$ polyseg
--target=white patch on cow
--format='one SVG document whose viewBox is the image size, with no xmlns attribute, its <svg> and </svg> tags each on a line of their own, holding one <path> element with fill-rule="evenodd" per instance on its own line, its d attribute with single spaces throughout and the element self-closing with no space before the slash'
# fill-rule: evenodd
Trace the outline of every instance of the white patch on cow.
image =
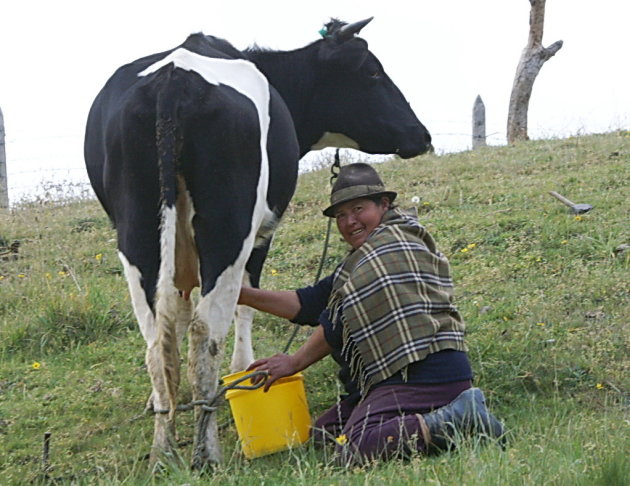
<svg viewBox="0 0 630 486">
<path fill-rule="evenodd" d="M 138 76 L 145 76 L 155 72 L 170 63 L 181 69 L 198 73 L 210 84 L 229 86 L 250 99 L 256 107 L 259 119 L 261 136 L 260 145 L 262 157 L 263 157 L 260 183 L 264 181 L 264 194 L 258 193 L 265 200 L 268 181 L 267 139 L 270 120 L 269 109 L 270 94 L 267 79 L 251 62 L 241 59 L 227 59 L 213 58 L 194 53 L 183 48 L 178 48 L 161 60 L 150 66 L 138 74 Z"/>
<path fill-rule="evenodd" d="M 145 292 L 141 285 L 141 275 L 139 270 L 136 266 L 131 265 L 123 253 L 119 251 L 118 254 L 123 266 L 125 276 L 127 281 L 132 303 L 133 310 L 139 325 L 141 333 L 146 342 L 148 347 L 152 346 L 155 342 L 157 338 L 157 332 L 153 313 L 146 299 Z"/>
<path fill-rule="evenodd" d="M 177 220 L 177 212 L 175 207 L 168 207 L 163 204 L 161 211 L 162 220 L 161 221 L 160 248 L 161 254 L 159 275 L 157 285 L 157 296 L 156 301 L 159 303 L 172 294 L 177 294 L 177 290 L 174 285 L 175 281 L 175 254 L 176 242 Z"/>
<path fill-rule="evenodd" d="M 359 144 L 354 140 L 343 134 L 339 133 L 325 132 L 323 136 L 310 148 L 313 150 L 319 150 L 330 147 L 337 148 L 347 148 L 360 149 Z"/>
</svg>

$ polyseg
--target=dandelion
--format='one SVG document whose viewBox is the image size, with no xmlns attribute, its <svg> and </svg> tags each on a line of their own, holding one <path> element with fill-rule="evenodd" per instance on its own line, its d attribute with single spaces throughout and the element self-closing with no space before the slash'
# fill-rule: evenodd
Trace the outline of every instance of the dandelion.
<svg viewBox="0 0 630 486">
<path fill-rule="evenodd" d="M 339 436 L 335 439 L 336 443 L 342 446 L 346 444 L 348 440 L 346 435 L 344 434 L 343 434 Z"/>
<path fill-rule="evenodd" d="M 420 198 L 418 196 L 414 196 L 411 198 L 411 202 L 414 204 L 416 204 L 420 202 Z"/>
<path fill-rule="evenodd" d="M 476 243 L 472 243 L 468 245 L 467 246 L 468 249 L 473 249 L 477 246 Z"/>
<path fill-rule="evenodd" d="M 31 366 L 33 370 L 37 370 L 40 369 L 41 365 L 39 362 L 35 361 L 36 362 L 33 362 Z"/>
<path fill-rule="evenodd" d="M 52 278 L 52 274 L 48 272 L 47 273 L 46 271 L 45 276 L 47 279 L 51 279 Z"/>
<path fill-rule="evenodd" d="M 430 206 L 431 203 L 427 201 L 424 201 L 423 204 L 423 206 Z"/>
<path fill-rule="evenodd" d="M 578 222 L 583 220 L 583 217 L 579 215 L 576 215 L 574 218 L 575 221 L 579 221 Z"/>
<path fill-rule="evenodd" d="M 545 325 L 545 323 L 543 322 L 539 322 L 535 325 L 542 327 L 546 326 Z"/>
<path fill-rule="evenodd" d="M 459 251 L 462 253 L 466 253 L 470 250 L 468 248 L 464 248 Z"/>
<path fill-rule="evenodd" d="M 25 274 L 21 273 L 16 276 L 19 278 L 25 278 L 26 276 Z"/>
<path fill-rule="evenodd" d="M 2 275 L 0 275 L 0 281 L 4 279 L 5 277 Z"/>
<path fill-rule="evenodd" d="M 103 254 L 101 253 L 97 253 L 99 254 L 96 254 L 94 258 L 99 262 L 101 262 L 102 258 L 103 258 Z"/>
<path fill-rule="evenodd" d="M 604 389 L 604 385 L 601 383 L 597 383 L 596 386 L 597 389 L 600 390 Z"/>
<path fill-rule="evenodd" d="M 64 277 L 68 274 L 64 271 L 59 271 L 58 274 L 60 277 Z"/>
<path fill-rule="evenodd" d="M 278 270 L 274 269 L 271 269 L 271 272 L 270 272 L 272 276 L 277 276 L 278 274 Z"/>
<path fill-rule="evenodd" d="M 561 243 L 562 245 L 566 245 L 568 242 L 568 240 L 564 239 L 566 240 L 562 240 Z"/>
</svg>

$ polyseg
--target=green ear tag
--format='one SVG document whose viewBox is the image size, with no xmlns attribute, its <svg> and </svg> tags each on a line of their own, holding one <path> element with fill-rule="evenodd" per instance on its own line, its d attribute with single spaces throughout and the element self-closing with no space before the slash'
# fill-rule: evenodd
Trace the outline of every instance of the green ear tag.
<svg viewBox="0 0 630 486">
<path fill-rule="evenodd" d="M 323 27 L 320 31 L 319 29 L 319 34 L 323 37 L 321 38 L 326 38 L 328 34 L 327 28 L 325 27 Z"/>
</svg>

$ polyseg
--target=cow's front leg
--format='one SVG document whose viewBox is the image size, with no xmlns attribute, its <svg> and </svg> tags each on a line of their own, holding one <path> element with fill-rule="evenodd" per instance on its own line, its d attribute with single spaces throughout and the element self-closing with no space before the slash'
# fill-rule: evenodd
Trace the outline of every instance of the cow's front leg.
<svg viewBox="0 0 630 486">
<path fill-rule="evenodd" d="M 254 357 L 251 336 L 252 326 L 255 310 L 247 306 L 238 305 L 235 316 L 235 330 L 234 347 L 231 364 L 230 368 L 232 372 L 236 372 L 244 370 L 254 361 Z"/>
</svg>

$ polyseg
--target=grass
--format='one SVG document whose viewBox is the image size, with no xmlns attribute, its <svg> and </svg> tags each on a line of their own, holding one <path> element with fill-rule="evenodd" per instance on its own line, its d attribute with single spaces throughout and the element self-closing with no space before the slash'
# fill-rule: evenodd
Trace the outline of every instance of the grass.
<svg viewBox="0 0 630 486">
<path fill-rule="evenodd" d="M 26 203 L 0 215 L 0 250 L 19 239 L 19 253 L 0 259 L 0 476 L 2 484 L 318 484 L 623 485 L 630 476 L 629 376 L 630 306 L 630 252 L 615 249 L 630 242 L 630 133 L 622 131 L 601 135 L 538 141 L 443 156 L 431 155 L 380 164 L 378 169 L 388 186 L 398 191 L 400 206 L 417 205 L 422 219 L 452 263 L 458 305 L 467 322 L 467 338 L 477 383 L 486 393 L 493 411 L 507 423 L 511 441 L 506 451 L 469 442 L 456 451 L 442 456 L 379 464 L 348 471 L 337 468 L 327 452 L 308 446 L 250 461 L 242 457 L 227 406 L 219 410 L 225 462 L 209 474 L 194 473 L 185 468 L 172 468 L 157 476 L 149 475 L 146 458 L 152 435 L 151 418 L 139 418 L 151 388 L 144 364 L 144 345 L 134 319 L 109 222 L 97 202 L 87 199 Z M 275 239 L 262 280 L 265 288 L 290 289 L 312 283 L 317 270 L 327 223 L 320 214 L 327 201 L 329 172 L 325 170 L 302 175 L 294 198 Z M 306 371 L 307 392 L 313 417 L 333 403 L 337 392 L 334 363 L 324 360 Z M 254 330 L 257 357 L 282 350 L 293 327 L 288 322 L 258 314 Z M 574 201 L 593 204 L 594 210 L 577 218 L 547 193 L 553 189 Z M 183 458 L 189 459 L 193 424 L 191 414 L 179 414 L 178 427 Z M 324 272 L 330 272 L 347 250 L 337 234 L 333 233 Z M 52 433 L 47 476 L 42 471 L 43 433 Z M 309 330 L 300 330 L 293 349 L 303 342 Z M 182 384 L 183 402 L 190 398 L 189 386 Z"/>
</svg>

